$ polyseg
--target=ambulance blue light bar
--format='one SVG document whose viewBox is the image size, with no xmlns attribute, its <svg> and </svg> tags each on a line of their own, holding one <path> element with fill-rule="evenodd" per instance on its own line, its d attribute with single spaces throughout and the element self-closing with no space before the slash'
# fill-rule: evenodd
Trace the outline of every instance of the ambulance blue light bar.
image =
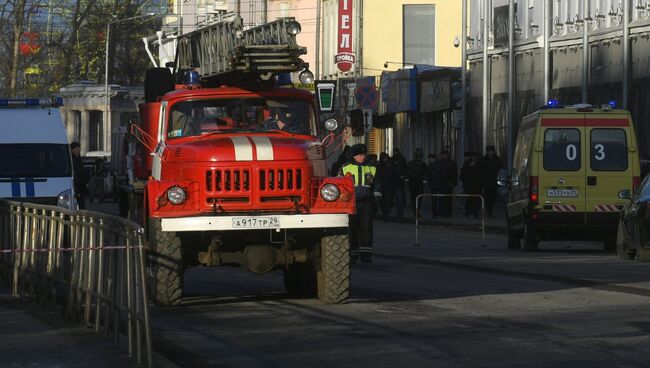
<svg viewBox="0 0 650 368">
<path fill-rule="evenodd" d="M 550 108 L 557 108 L 561 105 L 559 105 L 559 101 L 556 99 L 549 99 L 547 103 L 547 107 Z"/>
<path fill-rule="evenodd" d="M 0 107 L 54 107 L 63 105 L 63 101 L 62 97 L 54 97 L 50 99 L 44 98 L 11 99 L 0 99 Z"/>
</svg>

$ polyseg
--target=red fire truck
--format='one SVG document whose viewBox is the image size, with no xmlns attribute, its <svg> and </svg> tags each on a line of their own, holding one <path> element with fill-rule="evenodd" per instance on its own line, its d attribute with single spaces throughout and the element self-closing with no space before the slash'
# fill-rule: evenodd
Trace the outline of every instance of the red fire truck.
<svg viewBox="0 0 650 368">
<path fill-rule="evenodd" d="M 328 177 L 324 149 L 318 138 L 322 134 L 312 93 L 300 89 L 276 87 L 277 74 L 302 70 L 307 65 L 299 57 L 307 51 L 296 44 L 295 36 L 301 28 L 293 18 L 285 18 L 244 31 L 240 17 L 232 21 L 218 23 L 178 37 L 175 64 L 169 67 L 149 69 L 145 82 L 145 102 L 140 107 L 140 121 L 131 126 L 131 133 L 139 142 L 127 157 L 132 160 L 128 184 L 122 186 L 130 213 L 143 220 L 148 240 L 152 300 L 163 307 L 181 303 L 184 269 L 193 265 L 219 266 L 224 265 L 242 266 L 257 275 L 282 269 L 288 293 L 304 297 L 318 296 L 324 303 L 340 303 L 348 298 L 350 285 L 348 215 L 354 212 L 354 188 L 351 178 Z M 336 129 L 336 122 L 329 121 L 327 127 Z"/>
</svg>

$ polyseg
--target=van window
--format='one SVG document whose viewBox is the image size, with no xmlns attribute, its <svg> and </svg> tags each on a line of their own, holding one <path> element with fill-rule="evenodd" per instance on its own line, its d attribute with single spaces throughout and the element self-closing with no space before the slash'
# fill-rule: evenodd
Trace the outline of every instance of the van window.
<svg viewBox="0 0 650 368">
<path fill-rule="evenodd" d="M 69 148 L 67 144 L 39 144 L 0 144 L 0 155 L 3 159 L 0 162 L 0 177 L 7 178 L 38 177 L 72 177 L 71 158 Z"/>
<path fill-rule="evenodd" d="M 517 137 L 516 148 L 514 155 L 513 166 L 512 181 L 518 183 L 521 178 L 525 177 L 528 169 L 528 160 L 530 156 L 530 151 L 532 147 L 534 132 L 534 126 L 529 129 L 521 131 Z"/>
<path fill-rule="evenodd" d="M 628 158 L 626 134 L 624 130 L 616 128 L 604 129 L 599 128 L 591 130 L 590 147 L 590 165 L 592 170 L 597 171 L 625 171 L 628 167 Z"/>
<path fill-rule="evenodd" d="M 545 170 L 550 171 L 578 171 L 581 167 L 581 147 L 580 130 L 572 128 L 550 128 L 545 131 L 544 140 L 544 144 L 543 165 Z"/>
</svg>

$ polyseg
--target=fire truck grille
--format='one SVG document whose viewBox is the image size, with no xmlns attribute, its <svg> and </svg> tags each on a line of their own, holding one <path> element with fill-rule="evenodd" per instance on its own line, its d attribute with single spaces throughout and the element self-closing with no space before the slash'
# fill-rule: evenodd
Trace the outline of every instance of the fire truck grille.
<svg viewBox="0 0 650 368">
<path fill-rule="evenodd" d="M 206 171 L 205 187 L 208 192 L 216 192 L 227 193 L 232 192 L 236 193 L 249 192 L 251 188 L 250 183 L 251 181 L 250 170 L 246 169 L 214 169 Z"/>
<path fill-rule="evenodd" d="M 260 190 L 263 191 L 292 190 L 302 190 L 302 169 L 264 169 L 259 171 L 259 176 Z"/>
</svg>

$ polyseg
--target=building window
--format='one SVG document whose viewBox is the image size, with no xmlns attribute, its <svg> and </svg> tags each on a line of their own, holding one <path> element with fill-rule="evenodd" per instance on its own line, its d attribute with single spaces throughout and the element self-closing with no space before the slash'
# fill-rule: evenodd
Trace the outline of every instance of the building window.
<svg viewBox="0 0 650 368">
<path fill-rule="evenodd" d="M 94 110 L 90 112 L 89 126 L 88 139 L 88 151 L 100 151 L 104 149 L 103 140 L 103 112 L 101 111 Z"/>
<path fill-rule="evenodd" d="M 435 9 L 434 5 L 403 5 L 403 62 L 410 63 L 435 65 Z"/>
</svg>

